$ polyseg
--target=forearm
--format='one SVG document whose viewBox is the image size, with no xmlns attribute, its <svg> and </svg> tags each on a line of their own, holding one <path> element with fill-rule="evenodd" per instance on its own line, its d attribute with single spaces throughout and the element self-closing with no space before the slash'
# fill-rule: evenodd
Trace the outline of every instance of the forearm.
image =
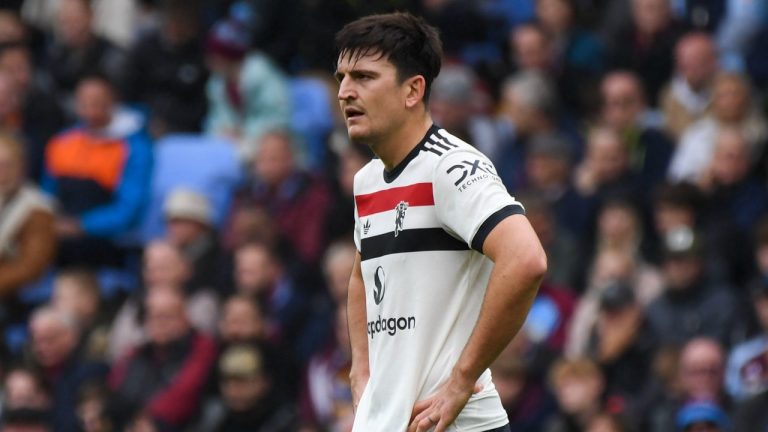
<svg viewBox="0 0 768 432">
<path fill-rule="evenodd" d="M 349 286 L 347 302 L 347 310 L 349 331 L 352 359 L 352 369 L 351 373 L 358 375 L 358 378 L 367 378 L 369 372 L 368 351 L 367 318 L 364 285 L 360 268 L 360 255 L 357 254 L 350 281 Z"/>
</svg>

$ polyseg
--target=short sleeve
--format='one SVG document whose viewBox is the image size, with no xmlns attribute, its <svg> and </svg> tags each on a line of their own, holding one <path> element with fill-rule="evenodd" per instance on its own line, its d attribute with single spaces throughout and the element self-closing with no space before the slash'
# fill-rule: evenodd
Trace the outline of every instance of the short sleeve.
<svg viewBox="0 0 768 432">
<path fill-rule="evenodd" d="M 516 214 L 524 214 L 524 207 L 508 193 L 497 174 L 494 166 L 485 156 L 478 152 L 468 151 L 458 151 L 447 154 L 437 165 L 433 176 L 433 191 L 437 215 L 444 226 L 474 249 L 481 252 L 485 239 L 494 227 L 506 217 Z"/>
</svg>

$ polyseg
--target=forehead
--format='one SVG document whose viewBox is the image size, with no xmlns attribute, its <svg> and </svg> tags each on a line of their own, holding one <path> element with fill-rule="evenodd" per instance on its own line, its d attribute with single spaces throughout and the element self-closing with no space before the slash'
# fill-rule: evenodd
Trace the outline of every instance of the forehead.
<svg viewBox="0 0 768 432">
<path fill-rule="evenodd" d="M 337 72 L 342 73 L 358 70 L 384 70 L 389 69 L 394 70 L 395 66 L 390 62 L 389 57 L 383 54 L 379 51 L 373 51 L 360 49 L 354 50 L 346 50 L 341 52 L 337 60 Z"/>
</svg>

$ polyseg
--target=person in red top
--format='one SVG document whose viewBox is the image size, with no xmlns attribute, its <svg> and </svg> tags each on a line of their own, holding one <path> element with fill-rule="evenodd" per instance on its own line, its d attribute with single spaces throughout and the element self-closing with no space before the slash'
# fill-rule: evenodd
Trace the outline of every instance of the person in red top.
<svg viewBox="0 0 768 432">
<path fill-rule="evenodd" d="M 109 385 L 113 392 L 112 406 L 118 428 L 137 422 L 150 422 L 159 430 L 183 427 L 193 420 L 199 407 L 201 393 L 216 359 L 216 345 L 211 338 L 194 330 L 187 319 L 184 294 L 174 289 L 152 291 L 145 301 L 145 317 L 144 326 L 148 341 L 116 363 L 109 376 Z"/>
</svg>

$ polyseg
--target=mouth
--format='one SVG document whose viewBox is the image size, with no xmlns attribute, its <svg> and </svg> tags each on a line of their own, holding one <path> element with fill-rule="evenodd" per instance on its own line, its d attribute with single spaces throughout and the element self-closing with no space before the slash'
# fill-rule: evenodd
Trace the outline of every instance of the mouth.
<svg viewBox="0 0 768 432">
<path fill-rule="evenodd" d="M 357 118 L 358 118 L 364 115 L 364 113 L 361 109 L 354 107 L 347 107 L 344 109 L 344 113 L 347 120 L 351 120 Z"/>
</svg>

